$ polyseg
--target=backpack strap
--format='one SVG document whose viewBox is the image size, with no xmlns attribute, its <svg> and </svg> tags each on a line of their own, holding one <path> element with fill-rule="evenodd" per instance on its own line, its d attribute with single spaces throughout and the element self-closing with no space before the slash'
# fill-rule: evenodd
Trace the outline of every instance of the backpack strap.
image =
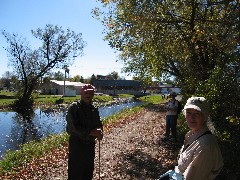
<svg viewBox="0 0 240 180">
<path fill-rule="evenodd" d="M 201 137 L 207 134 L 212 134 L 211 131 L 207 131 L 205 132 L 196 138 L 191 144 L 187 144 L 187 146 L 183 148 L 183 152 L 182 150 L 183 153 L 190 145 Z"/>
<path fill-rule="evenodd" d="M 207 131 L 205 132 L 196 139 L 196 140 L 203 136 L 207 134 L 212 134 L 211 131 Z"/>
</svg>

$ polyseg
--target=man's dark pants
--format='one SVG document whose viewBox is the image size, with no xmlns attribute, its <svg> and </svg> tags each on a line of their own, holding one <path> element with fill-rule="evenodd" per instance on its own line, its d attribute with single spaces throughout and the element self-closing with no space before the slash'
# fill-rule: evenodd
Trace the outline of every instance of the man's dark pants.
<svg viewBox="0 0 240 180">
<path fill-rule="evenodd" d="M 68 180 L 91 180 L 93 177 L 94 166 L 95 150 L 95 143 L 88 143 L 84 142 L 78 138 L 71 136 L 70 135 L 69 141 L 68 168 Z"/>
<path fill-rule="evenodd" d="M 166 118 L 166 136 L 169 136 L 170 134 L 170 129 L 171 131 L 172 137 L 175 138 L 176 138 L 177 132 L 176 128 L 177 124 L 178 115 L 167 115 Z"/>
</svg>

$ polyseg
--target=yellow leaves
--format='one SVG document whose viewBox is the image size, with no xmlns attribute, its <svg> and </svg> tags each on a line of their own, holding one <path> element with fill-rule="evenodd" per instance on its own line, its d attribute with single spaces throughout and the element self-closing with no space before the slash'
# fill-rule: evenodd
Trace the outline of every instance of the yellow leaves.
<svg viewBox="0 0 240 180">
<path fill-rule="evenodd" d="M 238 125 L 240 123 L 240 119 L 238 117 L 234 116 L 231 116 L 226 119 L 230 120 L 228 121 L 234 125 Z"/>
<path fill-rule="evenodd" d="M 108 4 L 109 4 L 111 0 L 101 0 L 101 3 Z"/>
<path fill-rule="evenodd" d="M 231 137 L 230 133 L 229 133 L 225 131 L 223 134 L 223 139 L 227 140 L 228 139 Z"/>
</svg>

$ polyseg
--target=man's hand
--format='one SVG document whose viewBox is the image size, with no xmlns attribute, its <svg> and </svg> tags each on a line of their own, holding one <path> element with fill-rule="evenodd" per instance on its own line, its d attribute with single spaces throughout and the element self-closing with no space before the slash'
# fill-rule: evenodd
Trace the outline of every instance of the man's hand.
<svg viewBox="0 0 240 180">
<path fill-rule="evenodd" d="M 103 132 L 101 128 L 98 128 L 91 130 L 89 135 L 93 136 L 97 138 L 97 140 L 102 140 L 103 138 Z"/>
</svg>

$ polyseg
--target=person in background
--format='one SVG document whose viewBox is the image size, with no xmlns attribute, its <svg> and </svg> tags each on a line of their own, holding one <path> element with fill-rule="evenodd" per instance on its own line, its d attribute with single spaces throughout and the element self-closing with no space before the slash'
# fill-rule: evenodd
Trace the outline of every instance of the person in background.
<svg viewBox="0 0 240 180">
<path fill-rule="evenodd" d="M 100 120 L 99 111 L 92 105 L 92 101 L 94 94 L 94 87 L 89 84 L 83 86 L 80 92 L 81 100 L 70 105 L 67 115 L 67 131 L 69 135 L 69 142 L 68 165 L 68 180 L 91 180 L 93 177 L 94 166 L 95 150 L 95 146 L 96 138 L 99 142 L 103 137 L 103 128 L 102 124 Z"/>
<path fill-rule="evenodd" d="M 164 174 L 165 175 L 160 176 L 160 180 L 172 178 L 172 179 L 197 180 L 211 180 L 215 179 L 220 172 L 223 166 L 223 161 L 222 157 L 221 152 L 216 139 L 207 126 L 207 121 L 209 117 L 210 113 L 210 105 L 204 97 L 192 97 L 187 100 L 185 107 L 184 105 L 183 113 L 186 119 L 187 124 L 190 130 L 185 136 L 184 143 L 180 151 L 178 159 L 178 164 L 175 168 L 175 170 L 171 170 Z"/>
<path fill-rule="evenodd" d="M 172 141 L 176 141 L 177 132 L 176 125 L 177 127 L 178 112 L 177 114 L 178 105 L 178 101 L 176 99 L 177 94 L 174 92 L 173 91 L 170 95 L 170 99 L 166 106 L 166 130 L 165 134 L 163 138 L 163 140 L 165 140 L 169 139 L 170 135 L 170 130 L 172 136 L 170 140 Z"/>
</svg>

